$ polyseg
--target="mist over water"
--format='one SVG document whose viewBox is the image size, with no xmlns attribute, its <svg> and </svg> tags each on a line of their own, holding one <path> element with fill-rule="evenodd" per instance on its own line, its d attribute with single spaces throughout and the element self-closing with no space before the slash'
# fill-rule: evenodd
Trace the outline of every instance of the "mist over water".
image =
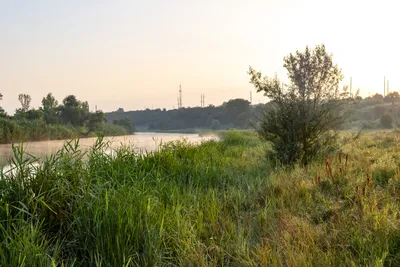
<svg viewBox="0 0 400 267">
<path fill-rule="evenodd" d="M 215 139 L 216 137 L 212 135 L 202 136 L 198 134 L 161 133 L 137 133 L 133 135 L 113 137 L 105 137 L 104 142 L 110 141 L 110 149 L 117 149 L 122 146 L 129 146 L 138 151 L 154 151 L 163 143 L 174 141 L 181 141 L 186 140 L 191 143 L 199 143 L 206 140 Z M 62 148 L 66 141 L 67 140 L 52 140 L 50 141 L 27 142 L 22 144 L 24 147 L 26 152 L 36 157 L 42 157 L 53 153 Z M 0 146 L 0 166 L 7 164 L 7 160 L 13 157 L 12 144 L 4 144 Z M 83 138 L 79 139 L 79 144 L 82 149 L 87 149 L 91 148 L 97 139 L 97 137 L 93 138 Z"/>
</svg>

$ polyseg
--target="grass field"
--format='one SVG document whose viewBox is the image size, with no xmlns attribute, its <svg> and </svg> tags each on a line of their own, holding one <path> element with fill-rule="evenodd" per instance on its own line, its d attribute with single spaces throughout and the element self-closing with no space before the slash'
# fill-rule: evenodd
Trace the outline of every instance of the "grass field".
<svg viewBox="0 0 400 267">
<path fill-rule="evenodd" d="M 145 155 L 136 154 L 127 148 L 120 149 L 113 158 L 103 152 L 107 145 L 99 141 L 90 152 L 88 160 L 73 142 L 38 166 L 33 164 L 34 160 L 24 160 L 23 151 L 16 150 L 14 166 L 18 170 L 0 180 L 0 266 L 400 266 L 400 176 L 399 172 L 400 156 L 397 136 L 393 133 L 368 133 L 355 141 L 343 140 L 342 150 L 314 162 L 307 168 L 285 169 L 271 165 L 265 157 L 266 145 L 260 142 L 254 133 L 245 131 L 221 132 L 221 141 L 208 141 L 199 146 L 182 142 L 165 145 L 161 151 Z"/>
</svg>

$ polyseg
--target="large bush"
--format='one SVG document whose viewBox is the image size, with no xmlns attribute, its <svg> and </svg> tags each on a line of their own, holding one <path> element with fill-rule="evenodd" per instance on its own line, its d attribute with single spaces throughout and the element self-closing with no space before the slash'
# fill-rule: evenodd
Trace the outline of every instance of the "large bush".
<svg viewBox="0 0 400 267">
<path fill-rule="evenodd" d="M 382 115 L 380 119 L 380 124 L 381 122 L 382 127 L 389 129 L 392 128 L 392 116 L 390 114 L 386 113 Z"/>
<path fill-rule="evenodd" d="M 333 64 L 332 57 L 325 49 L 325 45 L 320 45 L 313 49 L 306 48 L 304 52 L 299 51 L 284 58 L 284 66 L 288 72 L 290 84 L 284 87 L 282 83 L 277 76 L 270 78 L 262 78 L 260 73 L 250 67 L 251 82 L 258 92 L 263 92 L 273 103 L 261 118 L 257 130 L 261 138 L 272 143 L 274 151 L 273 156 L 283 164 L 292 164 L 300 160 L 306 166 L 311 158 L 329 147 L 334 142 L 337 135 L 337 131 L 345 121 L 344 109 L 348 95 L 346 91 L 339 93 L 339 83 L 343 77 L 338 66 Z"/>
</svg>

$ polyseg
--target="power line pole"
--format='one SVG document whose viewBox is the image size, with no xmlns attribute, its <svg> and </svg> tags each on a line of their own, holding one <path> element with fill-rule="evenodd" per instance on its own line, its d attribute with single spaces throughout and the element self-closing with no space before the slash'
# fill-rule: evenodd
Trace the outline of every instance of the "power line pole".
<svg viewBox="0 0 400 267">
<path fill-rule="evenodd" d="M 252 92 L 250 90 L 250 104 L 252 104 Z"/>
<path fill-rule="evenodd" d="M 179 92 L 178 103 L 178 109 L 182 108 L 183 104 L 182 106 L 182 89 L 180 84 L 179 88 Z"/>
<path fill-rule="evenodd" d="M 352 97 L 352 77 L 350 77 L 350 97 Z"/>
<path fill-rule="evenodd" d="M 201 107 L 205 107 L 205 96 L 203 93 L 201 96 Z"/>
<path fill-rule="evenodd" d="M 383 96 L 387 95 L 386 94 L 386 76 L 384 76 L 384 92 Z"/>
<path fill-rule="evenodd" d="M 391 93 L 390 92 L 389 85 L 389 80 L 387 80 L 387 94 Z"/>
</svg>

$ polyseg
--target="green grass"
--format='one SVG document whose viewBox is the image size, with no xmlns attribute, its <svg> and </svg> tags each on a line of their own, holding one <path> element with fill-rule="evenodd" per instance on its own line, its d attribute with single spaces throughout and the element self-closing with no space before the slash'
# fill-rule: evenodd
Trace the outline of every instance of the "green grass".
<svg viewBox="0 0 400 267">
<path fill-rule="evenodd" d="M 118 136 L 127 135 L 128 133 L 126 129 L 118 125 L 103 123 L 105 124 L 100 125 L 96 132 L 89 132 L 87 127 L 75 127 L 71 125 L 56 124 L 54 125 L 45 123 L 45 120 L 23 120 L 19 121 L 2 118 L 0 118 L 0 144 L 7 144 L 11 143 L 32 141 L 53 140 L 60 140 L 84 137 L 97 137 L 99 132 L 105 136 Z"/>
<path fill-rule="evenodd" d="M 207 141 L 198 146 L 183 142 L 168 143 L 159 151 L 146 155 L 138 154 L 127 148 L 122 148 L 112 157 L 103 152 L 108 146 L 100 140 L 86 156 L 77 143 L 71 142 L 53 156 L 46 158 L 40 166 L 32 165 L 37 159 L 26 159 L 21 150 L 15 149 L 14 167 L 20 171 L 0 179 L 0 266 L 400 266 L 400 232 L 399 228 L 400 180 L 398 169 L 400 160 L 396 135 L 392 133 L 369 134 L 342 147 L 342 154 L 332 154 L 325 160 L 315 161 L 306 169 L 298 167 L 288 170 L 272 168 L 264 154 L 268 146 L 260 142 L 254 132 L 246 131 L 221 131 L 221 141 Z"/>
</svg>

